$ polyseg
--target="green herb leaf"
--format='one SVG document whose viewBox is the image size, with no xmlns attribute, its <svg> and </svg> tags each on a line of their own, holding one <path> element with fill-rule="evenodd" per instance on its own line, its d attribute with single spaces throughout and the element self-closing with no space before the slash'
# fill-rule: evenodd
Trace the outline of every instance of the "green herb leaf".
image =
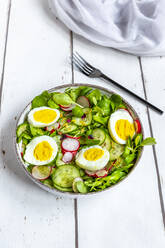
<svg viewBox="0 0 165 248">
<path fill-rule="evenodd" d="M 82 108 L 78 106 L 75 106 L 72 110 L 72 114 L 77 117 L 82 117 L 84 113 Z"/>
<path fill-rule="evenodd" d="M 54 93 L 53 95 L 53 99 L 55 103 L 61 105 L 65 106 L 69 106 L 70 105 L 74 102 L 68 94 L 64 93 Z"/>
<path fill-rule="evenodd" d="M 49 107 L 52 108 L 58 109 L 59 107 L 60 106 L 56 104 L 53 100 L 54 99 L 49 99 L 48 104 Z"/>
<path fill-rule="evenodd" d="M 96 105 L 99 100 L 100 102 L 101 98 L 101 94 L 99 90 L 97 89 L 94 90 L 87 95 L 87 97 L 89 100 L 91 105 L 94 105 L 92 104 Z"/>
<path fill-rule="evenodd" d="M 48 101 L 51 95 L 51 94 L 48 93 L 48 91 L 44 91 L 43 93 L 35 97 L 32 101 L 32 109 L 35 108 L 43 106 L 48 106 Z"/>
<path fill-rule="evenodd" d="M 30 126 L 30 131 L 33 137 L 34 136 L 40 136 L 45 134 L 46 133 L 43 129 L 35 127 L 31 125 Z"/>
<path fill-rule="evenodd" d="M 88 137 L 84 136 L 80 138 L 79 141 L 81 145 L 86 145 L 91 146 L 92 145 L 96 145 L 100 143 L 100 141 L 95 139 L 89 139 Z"/>
<path fill-rule="evenodd" d="M 102 117 L 98 112 L 97 114 L 93 116 L 93 120 L 104 125 L 107 125 L 109 117 L 110 116 L 104 117 Z"/>
<path fill-rule="evenodd" d="M 131 154 L 125 157 L 125 162 L 127 165 L 131 163 L 136 157 L 136 154 L 134 153 Z"/>
<path fill-rule="evenodd" d="M 156 143 L 155 138 L 150 137 L 148 138 L 147 138 L 141 142 L 140 146 L 151 145 L 157 144 Z"/>
<path fill-rule="evenodd" d="M 75 102 L 78 97 L 80 93 L 81 89 L 80 87 L 76 88 L 68 88 L 65 90 L 65 94 L 66 93 L 71 97 L 74 102 Z"/>
<path fill-rule="evenodd" d="M 104 94 L 101 100 L 98 104 L 98 105 L 102 111 L 103 115 L 105 116 L 109 116 L 110 114 L 110 110 L 111 100 L 105 95 Z"/>
<path fill-rule="evenodd" d="M 135 146 L 137 146 L 141 144 L 143 137 L 141 133 L 139 135 L 138 133 L 134 140 L 135 144 Z"/>
</svg>

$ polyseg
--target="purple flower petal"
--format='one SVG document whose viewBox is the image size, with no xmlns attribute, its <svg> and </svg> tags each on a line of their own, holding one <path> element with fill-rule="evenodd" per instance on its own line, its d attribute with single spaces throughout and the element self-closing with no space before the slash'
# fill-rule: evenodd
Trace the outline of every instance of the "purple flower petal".
<svg viewBox="0 0 165 248">
<path fill-rule="evenodd" d="M 86 118 L 86 114 L 83 114 L 82 118 L 81 116 L 82 119 Z"/>
</svg>

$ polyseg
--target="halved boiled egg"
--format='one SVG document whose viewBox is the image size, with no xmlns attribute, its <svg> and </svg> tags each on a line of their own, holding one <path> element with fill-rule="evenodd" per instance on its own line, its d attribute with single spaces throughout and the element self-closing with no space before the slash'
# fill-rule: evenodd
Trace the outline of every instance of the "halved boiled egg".
<svg viewBox="0 0 165 248">
<path fill-rule="evenodd" d="M 47 107 L 39 107 L 31 110 L 28 115 L 28 122 L 35 127 L 42 127 L 49 126 L 55 123 L 60 117 L 60 111 L 58 109 L 54 109 Z"/>
<path fill-rule="evenodd" d="M 127 110 L 123 109 L 118 109 L 120 110 L 115 111 L 110 117 L 108 124 L 108 127 L 110 134 L 114 141 L 120 144 L 126 144 L 126 142 L 129 136 L 132 138 L 135 134 L 135 130 L 134 121 L 132 117 Z"/>
<path fill-rule="evenodd" d="M 44 135 L 42 136 L 40 136 L 33 139 L 31 141 L 26 147 L 25 153 L 24 156 L 25 161 L 31 164 L 36 165 L 45 165 L 50 163 L 54 160 L 56 156 L 58 151 L 58 147 L 55 140 L 51 137 Z"/>
<path fill-rule="evenodd" d="M 76 160 L 75 161 L 78 166 L 84 169 L 91 170 L 89 171 L 94 171 L 99 170 L 105 167 L 109 160 L 110 156 L 109 151 L 104 148 L 100 147 L 102 146 L 94 145 L 96 146 L 93 146 L 80 150 L 76 156 Z"/>
</svg>

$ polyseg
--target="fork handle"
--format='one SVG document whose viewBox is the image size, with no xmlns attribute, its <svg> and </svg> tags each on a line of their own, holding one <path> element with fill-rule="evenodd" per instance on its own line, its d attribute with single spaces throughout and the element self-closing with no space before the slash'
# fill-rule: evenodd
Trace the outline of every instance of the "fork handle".
<svg viewBox="0 0 165 248">
<path fill-rule="evenodd" d="M 141 102 L 146 105 L 160 114 L 163 114 L 163 111 L 146 100 L 137 95 L 133 92 L 129 90 L 120 84 L 108 77 L 104 74 L 100 74 L 102 75 L 100 77 L 110 82 L 114 85 L 126 92 L 131 95 L 135 98 L 139 100 Z"/>
</svg>

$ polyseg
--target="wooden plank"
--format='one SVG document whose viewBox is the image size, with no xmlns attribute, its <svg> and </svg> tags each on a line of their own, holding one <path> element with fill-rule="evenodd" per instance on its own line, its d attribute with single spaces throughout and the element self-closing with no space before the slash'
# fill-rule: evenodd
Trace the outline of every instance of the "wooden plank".
<svg viewBox="0 0 165 248">
<path fill-rule="evenodd" d="M 165 76 L 165 69 L 164 71 L 165 63 L 165 58 L 159 57 L 155 58 L 142 58 L 141 62 L 142 64 L 142 70 L 144 77 L 144 85 L 146 92 L 147 99 L 158 105 L 164 112 L 165 110 Z M 157 141 L 157 145 L 156 145 L 154 150 L 155 160 L 157 164 L 157 169 L 158 177 L 158 181 L 160 176 L 160 196 L 164 202 L 165 205 L 165 185 L 164 160 L 163 151 L 165 135 L 163 129 L 164 131 L 165 122 L 164 113 L 163 115 L 159 115 L 153 112 L 154 111 L 149 111 L 149 117 L 151 125 L 151 131 L 156 139 Z M 162 201 L 162 211 L 164 210 L 164 206 Z M 164 217 L 164 224 L 165 222 L 165 215 Z"/>
<path fill-rule="evenodd" d="M 67 57 L 70 53 L 70 32 L 66 29 L 52 17 L 47 7 L 47 2 L 43 1 L 23 0 L 19 1 L 13 0 L 12 2 L 10 23 L 5 67 L 1 121 L 2 127 L 2 146 L 1 148 L 3 157 L 0 166 L 0 173 L 1 177 L 0 184 L 0 195 L 2 204 L 0 204 L 0 247 L 20 247 L 31 248 L 38 247 L 42 248 L 47 247 L 57 247 L 61 248 L 66 247 L 73 248 L 75 244 L 74 200 L 57 198 L 39 188 L 26 177 L 17 162 L 13 146 L 13 137 L 17 117 L 28 102 L 36 95 L 42 91 L 57 85 L 71 82 L 71 68 L 65 63 Z"/>
<path fill-rule="evenodd" d="M 4 60 L 6 48 L 6 43 L 8 31 L 9 12 L 10 10 L 10 1 L 8 0 L 4 1 L 1 1 L 0 4 L 0 14 L 1 12 L 0 19 L 0 102 L 1 100 L 1 92 L 2 90 L 1 85 L 3 77 L 4 67 Z"/>
<path fill-rule="evenodd" d="M 118 186 L 105 194 L 91 197 L 91 199 L 82 199 L 78 200 L 78 223 L 79 247 L 93 247 L 97 248 L 102 247 L 130 247 L 134 248 L 143 247 L 147 248 L 164 247 L 165 239 L 162 218 L 155 167 L 152 147 L 146 147 L 142 157 L 137 167 L 128 178 Z M 121 83 L 138 94 L 144 96 L 140 70 L 138 58 L 133 56 L 118 52 L 108 48 L 104 48 L 93 44 L 80 37 L 74 36 L 74 50 L 79 52 L 83 57 L 115 80 Z M 109 85 L 101 80 L 95 79 L 90 79 L 78 72 L 74 72 L 74 81 L 77 83 L 90 83 L 103 86 L 111 90 L 114 90 L 128 100 L 138 113 L 144 126 L 145 136 L 150 136 L 150 132 L 147 115 L 145 107 L 124 93 Z"/>
</svg>

